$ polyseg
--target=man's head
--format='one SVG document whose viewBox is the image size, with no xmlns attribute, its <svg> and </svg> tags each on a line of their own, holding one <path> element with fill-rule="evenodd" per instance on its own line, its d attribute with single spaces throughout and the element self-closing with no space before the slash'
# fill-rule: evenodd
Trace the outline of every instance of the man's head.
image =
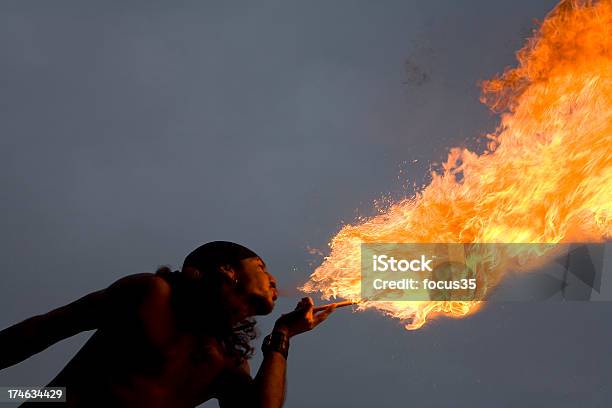
<svg viewBox="0 0 612 408">
<path fill-rule="evenodd" d="M 267 270 L 264 261 L 253 251 L 241 245 L 226 241 L 213 241 L 200 246 L 193 251 L 185 258 L 182 268 L 183 273 L 211 282 L 219 283 L 219 289 L 233 301 L 241 302 L 247 309 L 248 314 L 264 315 L 271 312 L 277 297 L 276 280 Z"/>
</svg>

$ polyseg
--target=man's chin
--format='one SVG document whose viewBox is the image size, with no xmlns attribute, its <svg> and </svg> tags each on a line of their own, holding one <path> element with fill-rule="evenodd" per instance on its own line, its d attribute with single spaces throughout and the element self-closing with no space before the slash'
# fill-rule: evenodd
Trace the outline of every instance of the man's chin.
<svg viewBox="0 0 612 408">
<path fill-rule="evenodd" d="M 268 302 L 266 306 L 259 311 L 258 315 L 266 315 L 270 314 L 273 310 L 275 305 L 274 306 L 274 302 Z"/>
<path fill-rule="evenodd" d="M 275 303 L 273 300 L 265 298 L 256 298 L 253 303 L 255 312 L 255 315 L 266 315 L 270 314 L 273 310 L 275 305 Z"/>
</svg>

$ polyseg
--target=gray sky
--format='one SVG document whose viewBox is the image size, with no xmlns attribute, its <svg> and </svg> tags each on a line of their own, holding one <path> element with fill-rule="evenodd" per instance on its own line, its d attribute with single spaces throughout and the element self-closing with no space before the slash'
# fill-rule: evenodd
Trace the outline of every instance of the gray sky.
<svg viewBox="0 0 612 408">
<path fill-rule="evenodd" d="M 389 193 L 396 198 L 407 192 L 401 186 L 427 182 L 428 164 L 442 160 L 452 145 L 476 146 L 475 138 L 494 128 L 497 119 L 479 103 L 477 83 L 514 62 L 514 54 L 529 33 L 534 18 L 542 19 L 555 1 L 519 1 L 359 1 L 159 2 L 5 1 L 0 4 L 0 116 L 1 250 L 0 325 L 5 327 L 30 316 L 47 311 L 107 285 L 123 275 L 152 270 L 159 264 L 178 266 L 187 252 L 204 242 L 220 239 L 242 242 L 261 254 L 287 291 L 304 282 L 313 268 L 307 247 L 323 248 L 339 227 L 359 214 L 371 214 L 371 201 Z M 290 357 L 287 407 L 443 407 L 608 406 L 612 402 L 611 305 L 602 303 L 494 304 L 469 319 L 437 321 L 417 332 L 406 332 L 400 325 L 373 312 L 356 314 L 341 310 L 315 332 L 294 338 Z M 87 333 L 65 341 L 0 374 L 0 385 L 34 385 L 48 382 L 85 341 Z M 293 306 L 300 294 L 292 292 L 269 318 L 261 319 L 261 333 L 265 335 L 276 316 Z"/>
</svg>

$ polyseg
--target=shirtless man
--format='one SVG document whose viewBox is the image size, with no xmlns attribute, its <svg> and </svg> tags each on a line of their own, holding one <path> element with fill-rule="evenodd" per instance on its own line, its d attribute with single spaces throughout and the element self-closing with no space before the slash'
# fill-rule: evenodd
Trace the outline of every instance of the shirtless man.
<svg viewBox="0 0 612 408">
<path fill-rule="evenodd" d="M 255 377 L 251 377 L 248 360 L 252 352 L 250 341 L 255 337 L 252 316 L 270 314 L 277 297 L 276 280 L 266 269 L 264 261 L 249 249 L 231 242 L 215 241 L 198 247 L 186 257 L 181 270 L 173 272 L 164 266 L 156 272 L 131 275 L 118 280 L 107 288 L 87 295 L 67 305 L 19 323 L 0 332 L 0 369 L 13 365 L 63 339 L 88 330 L 97 331 L 48 386 L 66 387 L 67 406 L 80 407 L 193 407 L 213 398 L 218 399 L 220 407 L 255 407 L 278 408 L 283 405 L 285 392 L 286 359 L 290 337 L 314 328 L 333 312 L 333 306 L 315 313 L 311 298 L 302 298 L 295 310 L 278 318 L 271 334 L 263 340 L 264 359 Z M 43 403 L 37 402 L 32 406 L 41 407 Z"/>
</svg>

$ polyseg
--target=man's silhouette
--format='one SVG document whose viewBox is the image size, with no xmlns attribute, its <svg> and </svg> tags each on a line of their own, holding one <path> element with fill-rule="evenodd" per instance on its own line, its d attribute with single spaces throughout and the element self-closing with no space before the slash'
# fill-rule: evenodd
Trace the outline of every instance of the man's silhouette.
<svg viewBox="0 0 612 408">
<path fill-rule="evenodd" d="M 49 385 L 66 387 L 67 406 L 144 407 L 193 407 L 212 398 L 218 399 L 221 407 L 281 407 L 284 399 L 286 358 L 290 337 L 311 329 L 321 322 L 333 311 L 333 306 L 315 314 L 311 298 L 303 298 L 294 311 L 281 316 L 276 322 L 272 334 L 264 340 L 264 358 L 255 378 L 251 377 L 248 360 L 253 350 L 249 343 L 254 337 L 254 323 L 252 316 L 270 314 L 277 297 L 276 280 L 266 269 L 264 261 L 248 248 L 230 242 L 216 241 L 200 246 L 186 257 L 181 271 L 173 272 L 165 266 L 156 272 L 131 275 L 119 280 L 108 287 L 45 314 L 33 317 L 0 332 L 0 368 L 11 366 L 63 339 L 88 330 L 97 330 L 83 347 Z"/>
</svg>

